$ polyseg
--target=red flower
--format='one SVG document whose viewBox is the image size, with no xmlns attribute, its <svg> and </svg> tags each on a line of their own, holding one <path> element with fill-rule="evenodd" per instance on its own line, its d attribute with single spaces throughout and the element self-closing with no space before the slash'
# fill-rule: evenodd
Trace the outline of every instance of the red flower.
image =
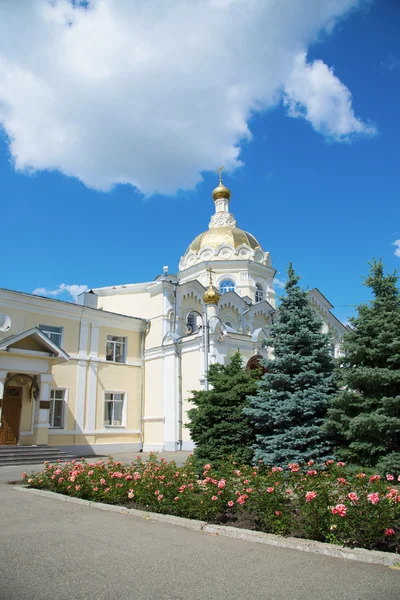
<svg viewBox="0 0 400 600">
<path fill-rule="evenodd" d="M 387 528 L 384 533 L 386 537 L 387 536 L 391 536 L 395 535 L 395 532 L 393 528 Z"/>
<path fill-rule="evenodd" d="M 371 483 L 375 481 L 379 481 L 381 479 L 380 475 L 374 474 L 376 475 L 372 475 L 369 479 L 370 484 Z"/>
</svg>

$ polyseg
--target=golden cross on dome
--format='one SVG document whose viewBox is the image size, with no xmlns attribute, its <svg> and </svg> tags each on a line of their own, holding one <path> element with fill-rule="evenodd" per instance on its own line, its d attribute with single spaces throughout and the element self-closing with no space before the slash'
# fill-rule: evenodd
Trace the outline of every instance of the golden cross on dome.
<svg viewBox="0 0 400 600">
<path fill-rule="evenodd" d="M 210 266 L 207 270 L 209 273 L 209 281 L 211 287 L 212 285 L 212 276 L 214 272 L 213 272 L 211 267 Z"/>
<path fill-rule="evenodd" d="M 222 184 L 222 171 L 225 169 L 223 168 L 225 167 L 221 166 L 217 169 L 217 173 L 219 173 L 219 184 Z"/>
</svg>

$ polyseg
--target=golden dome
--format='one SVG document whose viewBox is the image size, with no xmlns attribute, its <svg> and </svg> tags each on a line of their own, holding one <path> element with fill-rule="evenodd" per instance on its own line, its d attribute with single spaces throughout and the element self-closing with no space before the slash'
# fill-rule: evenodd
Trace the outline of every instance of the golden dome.
<svg viewBox="0 0 400 600">
<path fill-rule="evenodd" d="M 218 304 L 219 301 L 221 296 L 219 292 L 211 285 L 210 285 L 208 289 L 206 291 L 203 296 L 204 303 L 207 304 Z"/>
<path fill-rule="evenodd" d="M 228 244 L 237 249 L 240 245 L 245 244 L 254 250 L 261 247 L 256 239 L 249 233 L 235 227 L 225 226 L 221 227 L 214 227 L 202 233 L 196 237 L 187 249 L 186 254 L 191 251 L 198 253 L 205 247 L 209 247 L 216 249 L 224 244 Z"/>
<path fill-rule="evenodd" d="M 223 198 L 227 199 L 229 203 L 231 194 L 230 190 L 222 183 L 222 180 L 220 180 L 219 185 L 213 190 L 212 195 L 214 201 Z"/>
</svg>

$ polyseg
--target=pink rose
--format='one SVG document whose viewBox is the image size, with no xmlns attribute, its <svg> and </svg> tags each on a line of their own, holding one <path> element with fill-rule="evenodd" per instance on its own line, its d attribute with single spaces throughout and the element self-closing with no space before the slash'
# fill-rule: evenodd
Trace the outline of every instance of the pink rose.
<svg viewBox="0 0 400 600">
<path fill-rule="evenodd" d="M 161 494 L 159 495 L 158 495 L 157 499 L 159 500 L 157 501 L 163 500 L 161 499 L 165 496 Z"/>
<path fill-rule="evenodd" d="M 79 491 L 81 486 L 80 485 L 76 485 L 75 487 L 76 491 Z"/>
<path fill-rule="evenodd" d="M 237 503 L 241 504 L 242 505 L 244 504 L 248 496 L 245 494 L 241 494 L 243 495 L 240 495 L 237 501 Z"/>
<path fill-rule="evenodd" d="M 374 505 L 376 505 L 379 501 L 379 493 L 371 493 L 367 495 L 367 497 L 368 501 Z"/>
<path fill-rule="evenodd" d="M 314 491 L 307 491 L 305 495 L 306 501 L 309 502 L 316 498 L 317 497 L 317 493 Z"/>
<path fill-rule="evenodd" d="M 355 504 L 359 499 L 359 498 L 355 492 L 349 492 L 351 493 L 347 494 L 347 498 L 351 500 L 352 504 Z"/>
<path fill-rule="evenodd" d="M 271 471 L 274 473 L 276 472 L 280 472 L 283 471 L 282 467 L 272 467 Z"/>
<path fill-rule="evenodd" d="M 315 470 L 311 470 L 307 471 L 307 474 L 311 476 L 313 476 L 317 475 L 317 471 Z"/>
<path fill-rule="evenodd" d="M 337 462 L 337 466 L 342 466 L 340 467 L 345 466 L 345 462 L 339 462 L 341 461 Z"/>
<path fill-rule="evenodd" d="M 380 475 L 374 474 L 376 475 L 372 475 L 369 479 L 370 484 L 371 483 L 377 481 L 379 481 L 381 479 Z"/>
<path fill-rule="evenodd" d="M 179 499 L 179 498 L 177 495 L 174 499 L 174 501 L 178 501 Z"/>
<path fill-rule="evenodd" d="M 272 493 L 274 491 L 274 487 L 268 487 L 266 491 L 269 493 Z"/>
<path fill-rule="evenodd" d="M 395 532 L 393 528 L 387 528 L 384 533 L 386 537 L 387 536 L 391 536 L 395 535 Z"/>
<path fill-rule="evenodd" d="M 345 516 L 347 511 L 347 507 L 343 504 L 337 504 L 336 506 L 331 508 L 332 515 L 333 514 L 337 514 L 341 517 L 343 517 Z"/>
<path fill-rule="evenodd" d="M 216 501 L 218 499 L 217 496 L 213 495 L 211 499 L 213 500 L 211 501 Z"/>
<path fill-rule="evenodd" d="M 337 482 L 340 484 L 346 484 L 348 483 L 345 478 L 339 477 L 338 479 L 337 477 Z"/>
<path fill-rule="evenodd" d="M 388 481 L 392 481 L 394 480 L 394 476 L 390 474 L 388 474 L 387 473 L 386 478 Z"/>
<path fill-rule="evenodd" d="M 282 515 L 281 514 L 281 512 L 279 511 L 275 511 L 275 514 L 278 516 Z"/>
<path fill-rule="evenodd" d="M 226 483 L 227 482 L 223 479 L 221 479 L 218 483 L 218 488 L 223 489 L 225 487 Z"/>
<path fill-rule="evenodd" d="M 228 506 L 231 507 L 235 504 L 234 503 L 233 501 L 228 501 Z"/>
<path fill-rule="evenodd" d="M 356 478 L 359 479 L 364 479 L 366 477 L 365 473 L 360 473 L 356 475 Z"/>
</svg>

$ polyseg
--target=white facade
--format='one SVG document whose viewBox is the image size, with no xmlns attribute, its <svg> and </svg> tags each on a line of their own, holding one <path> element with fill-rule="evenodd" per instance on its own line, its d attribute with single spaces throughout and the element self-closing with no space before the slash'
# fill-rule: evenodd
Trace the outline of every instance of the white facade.
<svg viewBox="0 0 400 600">
<path fill-rule="evenodd" d="M 229 211 L 230 192 L 221 182 L 213 192 L 216 213 L 211 217 L 208 230 L 196 237 L 180 261 L 178 275 L 172 275 L 166 272 L 151 282 L 95 289 L 81 296 L 82 303 L 113 312 L 148 319 L 150 324 L 145 343 L 145 379 L 143 425 L 144 450 L 163 450 L 194 449 L 185 425 L 191 390 L 207 387 L 206 373 L 209 363 L 223 363 L 239 349 L 245 360 L 255 355 L 266 354 L 263 344 L 272 321 L 276 306 L 273 282 L 275 273 L 269 253 L 265 252 L 253 236 L 237 227 L 235 219 Z M 323 318 L 325 330 L 332 330 L 336 355 L 339 351 L 339 341 L 346 328 L 330 313 L 332 306 L 318 290 L 314 289 L 310 293 L 313 303 Z M 210 269 L 214 288 L 222 294 L 218 303 L 205 303 L 203 297 L 209 285 Z"/>
</svg>

